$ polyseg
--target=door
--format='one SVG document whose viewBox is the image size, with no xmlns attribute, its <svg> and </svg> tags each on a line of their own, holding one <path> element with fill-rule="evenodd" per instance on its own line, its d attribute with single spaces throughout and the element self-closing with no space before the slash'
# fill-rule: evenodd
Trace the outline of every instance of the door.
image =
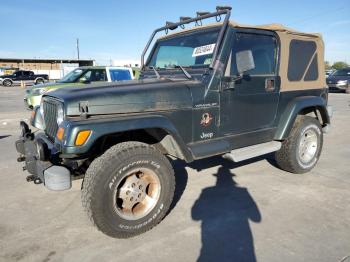
<svg viewBox="0 0 350 262">
<path fill-rule="evenodd" d="M 18 81 L 23 80 L 23 71 L 18 71 L 14 73 L 13 74 L 13 81 Z"/>
<path fill-rule="evenodd" d="M 221 107 L 220 131 L 222 135 L 233 135 L 256 132 L 257 134 L 273 128 L 275 118 L 279 99 L 279 89 L 280 81 L 277 75 L 278 45 L 275 35 L 266 31 L 250 31 L 246 32 L 242 31 L 234 33 L 231 54 L 227 66 L 225 76 L 229 76 L 232 79 L 238 79 L 233 82 L 232 88 L 222 90 L 220 99 Z M 240 54 L 245 51 L 251 52 L 254 63 L 254 68 L 244 73 L 239 73 L 237 68 L 237 57 L 239 60 Z"/>
</svg>

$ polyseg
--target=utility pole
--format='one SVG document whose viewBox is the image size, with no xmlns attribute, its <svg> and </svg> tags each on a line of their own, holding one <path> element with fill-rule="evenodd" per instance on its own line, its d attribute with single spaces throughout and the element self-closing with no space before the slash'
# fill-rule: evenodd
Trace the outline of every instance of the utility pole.
<svg viewBox="0 0 350 262">
<path fill-rule="evenodd" d="M 79 46 L 79 38 L 77 38 L 76 43 L 77 53 L 78 61 L 80 59 Z"/>
</svg>

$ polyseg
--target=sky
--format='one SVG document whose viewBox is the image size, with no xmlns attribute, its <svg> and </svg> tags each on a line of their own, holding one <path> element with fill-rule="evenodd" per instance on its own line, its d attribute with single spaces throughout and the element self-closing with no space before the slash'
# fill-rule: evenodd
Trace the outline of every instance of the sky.
<svg viewBox="0 0 350 262">
<path fill-rule="evenodd" d="M 180 16 L 195 16 L 196 11 L 214 11 L 217 5 L 228 5 L 232 6 L 231 20 L 241 23 L 250 24 L 257 24 L 280 23 L 292 28 L 307 32 L 318 32 L 322 34 L 325 42 L 325 59 L 330 62 L 343 61 L 350 63 L 350 0 L 292 0 L 288 1 L 278 0 L 237 0 L 233 1 L 197 0 L 178 0 L 174 1 L 156 0 L 140 0 L 126 1 L 100 0 L 96 1 L 78 0 L 45 0 L 2 0 L 0 4 L 0 57 L 19 58 L 77 58 L 76 39 L 79 38 L 80 46 L 80 58 L 87 59 L 95 59 L 98 64 L 109 64 L 111 60 L 139 60 L 143 49 L 149 37 L 153 30 L 164 25 L 166 21 L 178 21 Z"/>
</svg>

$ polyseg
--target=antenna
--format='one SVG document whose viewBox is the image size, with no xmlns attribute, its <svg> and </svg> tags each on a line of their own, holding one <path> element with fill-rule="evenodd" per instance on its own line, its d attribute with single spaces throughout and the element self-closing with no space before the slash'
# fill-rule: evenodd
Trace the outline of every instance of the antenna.
<svg viewBox="0 0 350 262">
<path fill-rule="evenodd" d="M 79 46 L 79 38 L 77 38 L 76 41 L 77 54 L 78 60 L 80 59 Z"/>
</svg>

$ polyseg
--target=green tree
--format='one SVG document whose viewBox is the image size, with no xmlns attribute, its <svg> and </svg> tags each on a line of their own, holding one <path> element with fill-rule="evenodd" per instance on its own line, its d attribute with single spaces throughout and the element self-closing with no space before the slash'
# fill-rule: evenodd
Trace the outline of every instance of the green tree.
<svg viewBox="0 0 350 262">
<path fill-rule="evenodd" d="M 332 68 L 338 70 L 349 66 L 346 62 L 340 61 L 336 62 L 332 65 Z"/>
</svg>

